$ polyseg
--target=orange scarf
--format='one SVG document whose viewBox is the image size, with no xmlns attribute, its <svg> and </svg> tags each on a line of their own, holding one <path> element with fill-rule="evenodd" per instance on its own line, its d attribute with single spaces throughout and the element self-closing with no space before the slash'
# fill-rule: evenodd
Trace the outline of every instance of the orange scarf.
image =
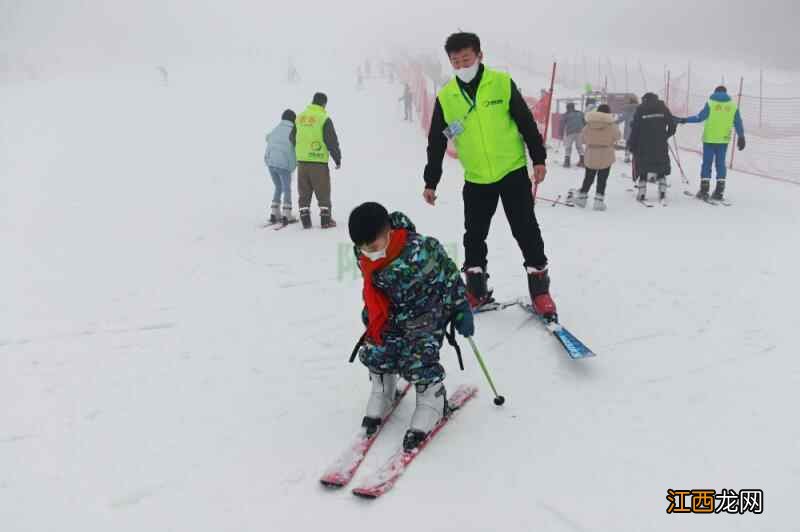
<svg viewBox="0 0 800 532">
<path fill-rule="evenodd" d="M 381 270 L 399 257 L 403 250 L 407 241 L 408 231 L 404 229 L 394 229 L 391 234 L 385 257 L 373 262 L 362 254 L 359 254 L 359 262 L 364 281 L 363 296 L 368 316 L 367 336 L 375 345 L 383 345 L 382 333 L 389 316 L 390 300 L 388 296 L 373 285 L 373 274 Z"/>
</svg>

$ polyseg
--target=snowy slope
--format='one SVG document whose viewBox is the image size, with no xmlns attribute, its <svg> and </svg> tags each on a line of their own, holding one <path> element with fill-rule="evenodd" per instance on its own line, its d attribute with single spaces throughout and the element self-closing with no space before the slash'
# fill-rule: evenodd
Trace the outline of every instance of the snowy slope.
<svg viewBox="0 0 800 532">
<path fill-rule="evenodd" d="M 365 369 L 345 362 L 360 331 L 360 283 L 347 268 L 347 214 L 359 201 L 376 200 L 407 213 L 422 232 L 459 244 L 463 219 L 458 162 L 448 161 L 437 207 L 431 209 L 420 199 L 425 146 L 418 127 L 400 123 L 399 88 L 375 80 L 359 93 L 348 65 L 289 87 L 266 65 L 231 64 L 171 71 L 171 87 L 162 89 L 156 76 L 29 83 L 0 88 L 0 170 L 4 184 L 0 204 L 2 304 L 0 313 L 0 516 L 3 531 L 286 530 L 454 530 L 625 531 L 666 530 L 785 531 L 794 528 L 791 497 L 799 481 L 797 407 L 800 364 L 791 343 L 796 329 L 798 188 L 733 174 L 728 182 L 734 208 L 711 207 L 684 196 L 674 175 L 669 208 L 644 209 L 631 199 L 618 165 L 610 182 L 605 213 L 539 205 L 538 212 L 552 266 L 553 290 L 563 321 L 600 354 L 578 363 L 568 360 L 541 328 L 516 309 L 478 316 L 476 339 L 508 404 L 498 410 L 464 342 L 468 371 L 460 373 L 450 347 L 442 349 L 450 384 L 476 382 L 483 391 L 420 457 L 390 495 L 371 503 L 321 489 L 316 479 L 360 423 L 368 389 Z M 263 139 L 286 105 L 301 109 L 315 90 L 326 90 L 344 153 L 343 169 L 333 175 L 336 230 L 303 232 L 296 225 L 279 232 L 260 228 L 272 188 L 262 167 Z M 764 515 L 672 516 L 665 514 L 668 489 L 764 489 Z M 498 216 L 490 235 L 490 280 L 500 298 L 516 297 L 526 290 L 520 255 L 503 218 Z M 373 468 L 400 442 L 413 402 L 407 398 L 362 467 Z M 579 171 L 552 167 L 540 194 L 553 198 L 579 182 Z M 700 163 L 684 154 L 684 167 L 693 175 Z"/>
</svg>

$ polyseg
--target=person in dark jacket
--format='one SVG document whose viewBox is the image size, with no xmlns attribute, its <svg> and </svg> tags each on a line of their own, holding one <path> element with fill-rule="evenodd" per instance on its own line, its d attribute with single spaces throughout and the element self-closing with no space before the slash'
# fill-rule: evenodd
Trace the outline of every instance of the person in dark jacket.
<svg viewBox="0 0 800 532">
<path fill-rule="evenodd" d="M 300 220 L 304 229 L 311 229 L 310 206 L 312 195 L 316 195 L 320 211 L 321 226 L 323 229 L 335 227 L 336 223 L 331 214 L 331 183 L 329 167 L 329 158 L 333 159 L 337 170 L 341 168 L 341 152 L 338 138 L 332 121 L 328 116 L 326 108 L 328 99 L 324 93 L 317 93 L 313 96 L 312 103 L 297 118 L 289 139 L 295 146 L 298 165 L 298 188 Z"/>
<path fill-rule="evenodd" d="M 358 355 L 369 371 L 372 388 L 362 424 L 368 436 L 374 433 L 395 402 L 398 375 L 416 387 L 416 408 L 404 440 L 404 448 L 409 451 L 419 445 L 447 411 L 446 392 L 443 383 L 445 372 L 439 361 L 439 351 L 442 345 L 447 325 L 451 323 L 460 334 L 468 338 L 474 334 L 474 322 L 471 310 L 465 296 L 465 288 L 458 269 L 437 240 L 417 233 L 415 226 L 403 213 L 395 212 L 390 215 L 381 204 L 369 202 L 356 207 L 350 215 L 348 226 L 355 253 L 364 281 L 362 321 L 367 328 Z"/>
<path fill-rule="evenodd" d="M 565 149 L 565 155 L 564 168 L 570 168 L 571 161 L 572 148 L 574 144 L 579 156 L 578 167 L 584 167 L 584 150 L 583 145 L 582 132 L 586 124 L 584 113 L 576 110 L 574 103 L 570 102 L 566 106 L 566 111 L 562 117 L 563 142 Z"/>
<path fill-rule="evenodd" d="M 556 319 L 556 307 L 549 293 L 550 280 L 542 236 L 535 215 L 527 164 L 526 146 L 533 163 L 533 181 L 540 184 L 546 176 L 546 148 L 530 110 L 510 75 L 484 66 L 481 62 L 483 57 L 478 36 L 472 33 L 456 33 L 448 37 L 444 47 L 456 75 L 441 88 L 437 95 L 428 136 L 427 163 L 424 172 L 425 189 L 422 197 L 432 206 L 436 200 L 436 188 L 442 176 L 442 163 L 447 146 L 448 138 L 452 139 L 465 172 L 463 192 L 465 224 L 464 244 L 468 299 L 473 307 L 484 305 L 492 298 L 487 286 L 487 235 L 500 199 L 513 234 L 523 254 L 529 293 L 534 310 L 547 319 Z"/>
<path fill-rule="evenodd" d="M 642 101 L 633 118 L 628 145 L 634 157 L 634 177 L 637 181 L 637 200 L 642 201 L 646 199 L 646 190 L 648 177 L 654 177 L 658 184 L 659 196 L 660 201 L 665 201 L 667 187 L 666 178 L 671 172 L 671 167 L 669 155 L 668 139 L 676 133 L 676 121 L 666 105 L 653 93 L 648 93 L 643 96 Z"/>
</svg>

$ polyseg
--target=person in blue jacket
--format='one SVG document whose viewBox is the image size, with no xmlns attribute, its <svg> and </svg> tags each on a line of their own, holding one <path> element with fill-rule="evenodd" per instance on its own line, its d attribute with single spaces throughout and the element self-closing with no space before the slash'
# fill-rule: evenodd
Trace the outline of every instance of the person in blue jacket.
<svg viewBox="0 0 800 532">
<path fill-rule="evenodd" d="M 292 214 L 291 176 L 297 166 L 295 148 L 290 139 L 290 135 L 295 123 L 296 115 L 290 108 L 282 113 L 281 121 L 266 137 L 267 145 L 264 160 L 275 186 L 269 220 L 269 224 L 281 223 L 286 224 L 298 221 Z"/>
<path fill-rule="evenodd" d="M 701 168 L 701 185 L 696 197 L 707 200 L 709 195 L 712 165 L 716 165 L 716 186 L 711 199 L 722 200 L 725 190 L 727 170 L 726 165 L 726 152 L 731 139 L 731 131 L 735 128 L 738 137 L 737 144 L 739 151 L 743 150 L 746 144 L 742 119 L 737 105 L 728 94 L 725 86 L 718 86 L 704 107 L 699 114 L 685 118 L 677 118 L 678 123 L 698 123 L 705 122 L 703 138 L 704 145 L 703 152 L 703 160 Z"/>
</svg>

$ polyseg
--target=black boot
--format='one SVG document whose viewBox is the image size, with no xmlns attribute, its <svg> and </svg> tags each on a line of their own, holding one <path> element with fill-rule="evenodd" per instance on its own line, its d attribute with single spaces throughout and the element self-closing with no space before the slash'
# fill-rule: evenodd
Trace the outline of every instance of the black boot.
<svg viewBox="0 0 800 532">
<path fill-rule="evenodd" d="M 725 179 L 721 179 L 717 178 L 715 189 L 711 197 L 712 200 L 723 201 L 724 197 L 725 187 Z"/>
<path fill-rule="evenodd" d="M 710 182 L 710 178 L 702 178 L 701 181 L 700 188 L 695 196 L 699 199 L 706 200 L 710 199 L 709 198 Z"/>
<path fill-rule="evenodd" d="M 585 159 L 584 155 L 581 155 L 577 164 L 577 167 L 582 168 L 586 167 L 585 166 Z"/>
<path fill-rule="evenodd" d="M 490 301 L 490 296 L 487 285 L 488 274 L 478 267 L 471 267 L 464 270 L 466 277 L 466 293 L 469 304 L 474 309 Z"/>
<path fill-rule="evenodd" d="M 303 208 L 300 208 L 299 212 L 300 214 L 300 218 L 303 229 L 310 229 L 312 226 L 310 214 L 310 210 L 307 206 Z"/>
<path fill-rule="evenodd" d="M 332 218 L 330 208 L 325 207 L 321 207 L 320 215 L 321 217 L 321 228 L 326 229 L 336 227 L 336 222 Z"/>
<path fill-rule="evenodd" d="M 570 168 L 571 166 L 570 156 L 565 156 L 564 164 L 564 168 Z"/>
</svg>

